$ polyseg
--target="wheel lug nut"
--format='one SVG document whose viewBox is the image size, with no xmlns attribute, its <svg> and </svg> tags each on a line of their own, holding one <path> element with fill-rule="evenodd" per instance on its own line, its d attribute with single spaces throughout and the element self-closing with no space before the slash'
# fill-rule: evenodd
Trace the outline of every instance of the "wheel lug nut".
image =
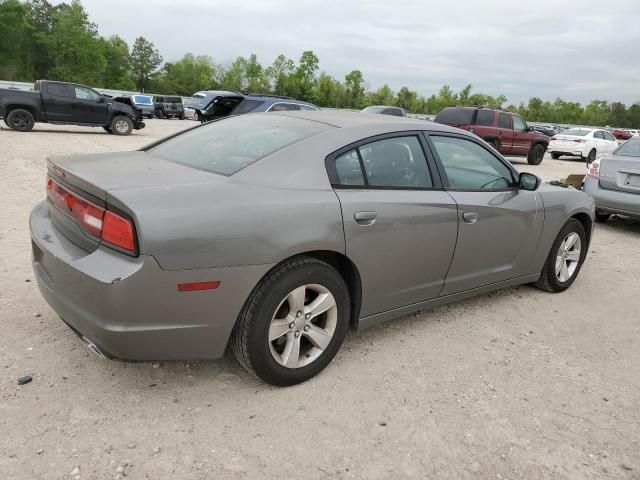
<svg viewBox="0 0 640 480">
<path fill-rule="evenodd" d="M 301 317 L 302 316 L 302 312 L 298 311 L 296 315 L 297 317 Z"/>
<path fill-rule="evenodd" d="M 295 323 L 293 322 L 292 321 L 289 325 L 289 328 L 292 329 L 295 327 Z"/>
<path fill-rule="evenodd" d="M 311 315 L 310 314 L 306 314 L 305 317 L 305 319 L 308 319 L 306 320 L 310 319 Z"/>
<path fill-rule="evenodd" d="M 300 331 L 295 331 L 294 335 L 296 336 L 294 337 L 299 337 L 300 335 Z"/>
<path fill-rule="evenodd" d="M 304 331 L 307 332 L 309 331 L 310 327 L 307 325 L 304 326 Z"/>
</svg>

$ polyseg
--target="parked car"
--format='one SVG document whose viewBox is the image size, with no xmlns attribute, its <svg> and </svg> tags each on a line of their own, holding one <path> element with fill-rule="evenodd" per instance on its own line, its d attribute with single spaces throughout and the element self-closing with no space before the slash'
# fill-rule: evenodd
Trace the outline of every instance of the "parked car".
<svg viewBox="0 0 640 480">
<path fill-rule="evenodd" d="M 627 130 L 618 129 L 611 132 L 614 137 L 618 140 L 628 140 L 633 136 L 631 132 Z"/>
<path fill-rule="evenodd" d="M 540 164 L 543 158 L 549 142 L 549 137 L 535 131 L 518 115 L 504 111 L 473 107 L 449 107 L 442 110 L 435 118 L 435 122 L 442 123 L 469 131 L 477 135 L 495 148 L 500 153 L 517 156 L 526 156 L 529 164 L 534 165 Z"/>
<path fill-rule="evenodd" d="M 404 117 L 406 117 L 406 111 L 402 108 L 394 106 L 370 106 L 361 110 L 361 113 L 368 113 L 390 115 Z"/>
<path fill-rule="evenodd" d="M 153 96 L 154 110 L 154 115 L 158 118 L 178 118 L 182 121 L 185 117 L 185 112 L 181 97 L 177 96 Z"/>
<path fill-rule="evenodd" d="M 640 137 L 634 137 L 622 145 L 611 154 L 595 160 L 588 167 L 588 172 L 585 179 L 583 190 L 594 198 L 596 207 L 595 219 L 599 222 L 606 222 L 612 214 L 619 214 L 640 219 Z"/>
<path fill-rule="evenodd" d="M 534 130 L 543 134 L 549 137 L 550 137 L 558 133 L 556 129 L 554 127 L 547 125 L 537 125 L 533 126 Z"/>
<path fill-rule="evenodd" d="M 535 175 L 517 172 L 500 154 L 474 135 L 447 126 L 390 116 L 384 120 L 352 112 L 293 111 L 233 116 L 190 129 L 134 152 L 53 157 L 48 160 L 47 199 L 33 209 L 30 219 L 34 273 L 46 302 L 95 350 L 112 357 L 135 360 L 219 358 L 229 344 L 243 366 L 266 382 L 288 386 L 309 379 L 325 368 L 339 349 L 347 330 L 370 326 L 395 317 L 504 287 L 534 282 L 540 289 L 559 293 L 572 285 L 586 256 L 592 231 L 593 200 L 581 191 L 541 184 Z"/>
<path fill-rule="evenodd" d="M 38 80 L 34 86 L 34 91 L 0 89 L 0 116 L 10 128 L 23 132 L 32 130 L 36 122 L 70 125 L 78 125 L 103 128 L 107 132 L 119 135 L 129 135 L 133 129 L 142 129 L 145 125 L 140 114 L 134 107 L 130 98 L 126 97 L 111 98 L 83 85 L 56 81 Z"/>
<path fill-rule="evenodd" d="M 154 117 L 155 109 L 154 103 L 152 97 L 145 95 L 132 95 L 131 99 L 134 106 L 142 115 L 150 119 Z"/>
<path fill-rule="evenodd" d="M 241 93 L 233 91 L 201 91 L 194 94 L 186 103 L 185 107 L 194 110 L 198 119 L 203 122 L 230 115 L 234 108 L 246 97 Z"/>
<path fill-rule="evenodd" d="M 608 154 L 617 148 L 618 144 L 614 136 L 609 132 L 603 129 L 596 129 L 578 127 L 565 130 L 561 133 L 551 138 L 548 149 L 553 159 L 558 159 L 562 156 L 575 156 L 592 163 L 598 155 Z"/>
</svg>

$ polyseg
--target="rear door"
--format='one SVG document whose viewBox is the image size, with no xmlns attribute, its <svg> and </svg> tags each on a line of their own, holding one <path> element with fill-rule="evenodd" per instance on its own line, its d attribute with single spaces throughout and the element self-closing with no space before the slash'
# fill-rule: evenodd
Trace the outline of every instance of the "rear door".
<svg viewBox="0 0 640 480">
<path fill-rule="evenodd" d="M 604 131 L 603 132 L 603 138 L 605 142 L 606 146 L 605 144 L 606 152 L 609 153 L 615 151 L 619 146 L 619 145 L 616 139 L 610 132 Z"/>
<path fill-rule="evenodd" d="M 73 106 L 75 102 L 75 97 L 71 84 L 56 82 L 43 82 L 41 86 L 42 102 L 45 113 L 49 121 L 60 122 L 72 121 L 73 113 Z"/>
<path fill-rule="evenodd" d="M 526 122 L 518 115 L 512 115 L 513 129 L 513 142 L 512 153 L 519 155 L 526 155 L 529 151 L 531 147 L 533 134 L 528 130 Z"/>
<path fill-rule="evenodd" d="M 97 124 L 103 124 L 107 123 L 109 112 L 109 108 L 103 96 L 94 90 L 85 86 L 73 85 L 74 101 L 72 109 L 71 121 L 80 123 Z"/>
<path fill-rule="evenodd" d="M 468 137 L 433 133 L 428 136 L 439 165 L 445 186 L 458 205 L 459 230 L 455 254 L 441 295 L 447 295 L 531 274 L 532 261 L 542 229 L 544 214 L 538 192 L 520 190 L 516 186 L 517 172 L 482 143 Z"/>
<path fill-rule="evenodd" d="M 499 137 L 501 144 L 500 152 L 507 154 L 512 152 L 513 144 L 513 130 L 511 120 L 511 116 L 507 113 L 499 112 L 497 122 L 497 134 Z"/>
<path fill-rule="evenodd" d="M 454 251 L 457 233 L 457 207 L 451 196 L 442 189 L 433 163 L 426 158 L 424 137 L 418 132 L 403 132 L 395 134 L 376 137 L 342 149 L 327 159 L 327 168 L 342 209 L 347 254 L 359 270 L 362 283 L 362 305 L 361 316 L 367 316 L 437 297 L 442 288 Z"/>
</svg>

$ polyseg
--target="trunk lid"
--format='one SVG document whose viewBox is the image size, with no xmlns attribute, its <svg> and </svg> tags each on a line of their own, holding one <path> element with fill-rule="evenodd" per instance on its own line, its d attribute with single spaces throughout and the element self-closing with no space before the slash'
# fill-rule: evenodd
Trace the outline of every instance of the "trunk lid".
<svg viewBox="0 0 640 480">
<path fill-rule="evenodd" d="M 640 157 L 613 155 L 600 159 L 599 178 L 600 187 L 604 189 L 621 191 L 631 193 L 640 194 Z"/>
<path fill-rule="evenodd" d="M 48 159 L 48 169 L 66 183 L 83 191 L 103 201 L 107 201 L 107 190 L 117 190 L 202 183 L 213 183 L 223 181 L 226 177 L 165 160 L 151 155 L 143 151 L 110 153 L 52 157 Z"/>
</svg>

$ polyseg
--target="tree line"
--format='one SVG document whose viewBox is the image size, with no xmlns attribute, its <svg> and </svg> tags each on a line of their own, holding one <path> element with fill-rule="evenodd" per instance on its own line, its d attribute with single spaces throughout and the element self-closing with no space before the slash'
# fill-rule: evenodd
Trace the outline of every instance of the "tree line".
<svg viewBox="0 0 640 480">
<path fill-rule="evenodd" d="M 269 66 L 262 65 L 255 54 L 235 58 L 231 63 L 224 65 L 215 62 L 211 56 L 187 53 L 177 61 L 166 63 L 153 43 L 143 37 L 138 37 L 131 47 L 118 35 L 102 37 L 79 0 L 53 5 L 47 0 L 0 0 L 0 78 L 17 81 L 32 81 L 43 78 L 81 83 L 100 88 L 143 91 L 188 96 L 200 90 L 217 89 L 265 93 L 289 96 L 327 107 L 359 109 L 369 105 L 395 105 L 414 113 L 435 114 L 447 106 L 465 106 L 480 105 L 492 108 L 503 108 L 520 114 L 530 121 L 640 128 L 640 105 L 634 104 L 628 107 L 622 103 L 595 100 L 584 106 L 575 102 L 567 102 L 559 98 L 552 102 L 534 98 L 525 103 L 506 105 L 507 99 L 503 94 L 496 97 L 476 92 L 469 85 L 457 92 L 446 85 L 427 98 L 405 86 L 396 91 L 385 85 L 375 90 L 371 89 L 360 70 L 354 69 L 341 80 L 320 69 L 319 57 L 312 51 L 304 51 L 297 61 L 279 54 Z"/>
</svg>

